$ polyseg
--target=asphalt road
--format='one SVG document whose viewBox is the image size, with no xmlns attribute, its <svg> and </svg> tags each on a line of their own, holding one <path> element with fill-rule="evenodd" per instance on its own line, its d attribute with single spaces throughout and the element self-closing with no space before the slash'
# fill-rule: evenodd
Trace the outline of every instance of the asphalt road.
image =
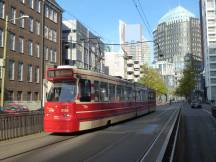
<svg viewBox="0 0 216 162">
<path fill-rule="evenodd" d="M 118 162 L 155 161 L 160 154 L 169 131 L 177 114 L 179 105 L 171 105 L 173 106 L 157 110 L 156 112 L 149 114 L 137 119 L 111 126 L 105 129 L 94 131 L 79 135 L 69 135 L 65 136 L 55 135 L 45 135 L 36 137 L 32 136 L 29 138 L 22 138 L 19 140 L 13 140 L 0 143 L 0 159 L 4 162 L 21 162 L 25 161 L 36 162 L 62 162 L 66 161 L 75 162 Z"/>
<path fill-rule="evenodd" d="M 216 162 L 216 121 L 214 117 L 212 116 L 208 105 L 204 105 L 202 109 L 193 109 L 187 104 L 183 107 L 182 112 L 182 126 L 181 130 L 182 134 L 182 139 L 180 139 L 184 142 L 178 143 L 180 150 L 178 150 L 178 157 L 177 161 L 180 162 Z"/>
</svg>

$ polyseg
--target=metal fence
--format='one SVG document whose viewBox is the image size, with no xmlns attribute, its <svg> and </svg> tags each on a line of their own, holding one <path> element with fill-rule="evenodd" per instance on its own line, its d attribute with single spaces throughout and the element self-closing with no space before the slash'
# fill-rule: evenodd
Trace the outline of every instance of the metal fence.
<svg viewBox="0 0 216 162">
<path fill-rule="evenodd" d="M 40 132 L 43 130 L 43 112 L 39 111 L 33 111 L 31 112 L 15 114 L 1 114 L 0 117 L 0 141 L 18 137 L 27 135 Z"/>
</svg>

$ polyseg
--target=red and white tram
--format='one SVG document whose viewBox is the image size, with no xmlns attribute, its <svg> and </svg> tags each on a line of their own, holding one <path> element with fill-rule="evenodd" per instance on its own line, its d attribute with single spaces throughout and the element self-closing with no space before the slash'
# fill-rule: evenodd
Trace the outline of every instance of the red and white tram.
<svg viewBox="0 0 216 162">
<path fill-rule="evenodd" d="M 154 111 L 156 106 L 155 93 L 153 90 L 146 88 L 139 84 L 131 82 L 114 77 L 86 70 L 73 68 L 68 66 L 60 66 L 57 68 L 51 68 L 47 69 L 47 80 L 51 86 L 51 87 L 47 95 L 47 100 L 45 104 L 44 115 L 44 132 L 76 132 L 94 128 L 118 122 L 138 116 Z"/>
</svg>

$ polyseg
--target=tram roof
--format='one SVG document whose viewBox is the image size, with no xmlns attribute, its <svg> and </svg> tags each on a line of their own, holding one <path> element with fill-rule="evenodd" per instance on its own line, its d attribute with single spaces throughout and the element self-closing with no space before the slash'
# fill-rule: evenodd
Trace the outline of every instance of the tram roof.
<svg viewBox="0 0 216 162">
<path fill-rule="evenodd" d="M 73 73 L 78 74 L 90 76 L 97 77 L 103 79 L 105 79 L 118 82 L 122 82 L 122 83 L 135 85 L 139 87 L 145 88 L 151 90 L 150 88 L 144 87 L 145 86 L 141 84 L 136 82 L 133 82 L 123 79 L 113 76 L 108 75 L 101 73 L 88 70 L 84 69 L 81 69 L 73 66 L 67 65 L 61 65 L 63 66 L 58 66 L 57 69 L 72 69 L 73 71 Z"/>
</svg>

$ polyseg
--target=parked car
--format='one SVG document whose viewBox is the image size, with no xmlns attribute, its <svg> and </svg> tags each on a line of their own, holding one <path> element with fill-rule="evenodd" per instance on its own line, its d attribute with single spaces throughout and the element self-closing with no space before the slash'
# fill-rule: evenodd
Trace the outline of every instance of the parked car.
<svg viewBox="0 0 216 162">
<path fill-rule="evenodd" d="M 202 108 L 202 105 L 200 101 L 198 100 L 194 100 L 196 101 L 192 101 L 191 104 L 191 108 Z"/>
<path fill-rule="evenodd" d="M 4 108 L 0 107 L 0 114 L 1 114 L 5 113 L 3 111 L 3 109 Z"/>
<path fill-rule="evenodd" d="M 211 105 L 211 111 L 213 116 L 216 117 L 216 104 L 215 103 Z"/>
<path fill-rule="evenodd" d="M 13 103 L 8 105 L 4 108 L 3 109 L 3 113 L 18 113 L 25 112 L 29 112 L 29 109 L 26 107 L 25 106 Z"/>
</svg>

